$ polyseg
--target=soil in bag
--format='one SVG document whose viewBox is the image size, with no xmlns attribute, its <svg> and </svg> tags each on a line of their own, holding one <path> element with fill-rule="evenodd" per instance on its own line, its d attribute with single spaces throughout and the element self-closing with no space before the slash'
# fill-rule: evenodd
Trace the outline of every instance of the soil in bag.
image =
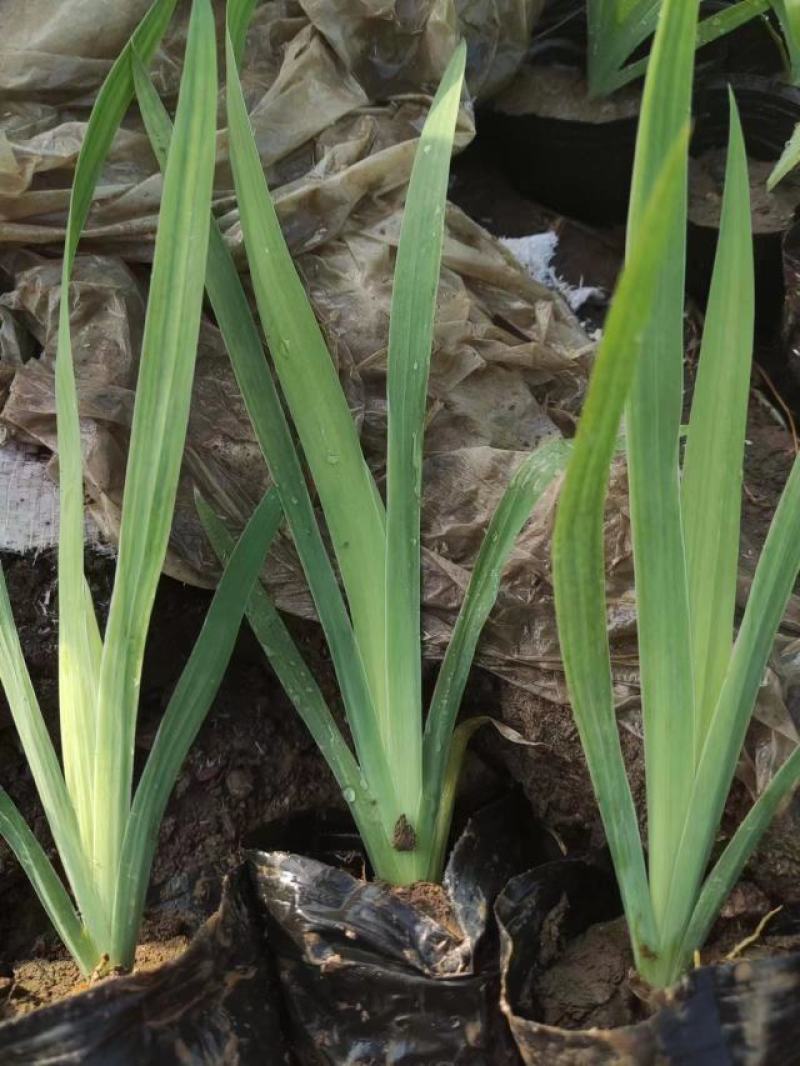
<svg viewBox="0 0 800 1066">
<path fill-rule="evenodd" d="M 800 177 L 791 173 L 771 191 L 766 188 L 769 175 L 800 118 L 800 89 L 773 78 L 747 73 L 707 81 L 698 87 L 694 103 L 695 124 L 691 147 L 687 286 L 694 297 L 704 304 L 707 298 L 716 249 L 723 193 L 729 117 L 729 88 L 733 89 L 742 123 L 748 155 L 752 227 L 754 244 L 757 328 L 762 337 L 776 334 L 779 329 L 784 295 L 782 253 L 782 239 L 792 224 L 800 199 Z"/>
<path fill-rule="evenodd" d="M 657 998 L 632 978 L 632 959 L 611 869 L 580 859 L 552 862 L 512 879 L 494 904 L 502 941 L 503 1006 L 525 1066 L 792 1066 L 800 1062 L 800 958 L 797 916 L 786 915 L 749 955 L 741 955 L 724 964 L 701 966 Z M 714 941 L 703 955 L 714 957 Z M 736 947 L 730 944 L 724 949 L 736 956 Z"/>
<path fill-rule="evenodd" d="M 492 902 L 507 880 L 531 861 L 542 861 L 551 846 L 518 793 L 489 805 L 470 818 L 452 848 L 442 887 L 424 884 L 397 890 L 384 883 L 366 880 L 366 863 L 352 825 L 316 814 L 267 827 L 249 859 L 255 886 L 264 911 L 267 938 L 276 959 L 290 1026 L 292 1051 L 303 1066 L 370 1066 L 387 1063 L 399 1066 L 514 1066 L 520 1061 L 499 1006 L 499 947 L 492 915 Z"/>
<path fill-rule="evenodd" d="M 175 960 L 148 972 L 104 980 L 88 990 L 0 1025 L 0 1064 L 11 1066 L 159 1066 L 288 1066 L 289 1061 L 281 1030 L 278 988 L 261 938 L 250 883 L 243 869 L 226 881 L 219 909 L 201 928 L 184 954 Z"/>
</svg>

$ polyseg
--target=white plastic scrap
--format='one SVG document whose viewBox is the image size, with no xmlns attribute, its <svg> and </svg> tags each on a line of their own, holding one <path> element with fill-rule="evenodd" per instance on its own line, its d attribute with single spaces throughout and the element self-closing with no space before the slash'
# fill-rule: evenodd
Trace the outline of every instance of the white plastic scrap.
<svg viewBox="0 0 800 1066">
<path fill-rule="evenodd" d="M 8 439 L 0 444 L 0 550 L 21 554 L 53 547 L 58 543 L 58 489 L 47 470 L 49 458 L 40 449 Z M 86 541 L 97 550 L 108 550 L 101 544 L 97 526 L 88 514 L 86 524 Z"/>
<path fill-rule="evenodd" d="M 573 311 L 577 312 L 591 297 L 604 295 L 603 290 L 597 287 L 585 286 L 573 287 L 558 275 L 552 264 L 558 244 L 558 236 L 552 229 L 544 232 L 516 238 L 501 238 L 502 243 L 533 279 L 561 293 Z"/>
</svg>

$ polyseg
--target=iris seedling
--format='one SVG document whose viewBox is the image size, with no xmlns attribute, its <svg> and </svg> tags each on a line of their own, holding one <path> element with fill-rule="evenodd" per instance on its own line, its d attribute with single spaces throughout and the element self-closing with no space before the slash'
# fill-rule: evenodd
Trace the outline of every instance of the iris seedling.
<svg viewBox="0 0 800 1066">
<path fill-rule="evenodd" d="M 132 964 L 159 824 L 183 759 L 207 712 L 226 668 L 247 598 L 282 516 L 275 493 L 262 500 L 230 558 L 193 651 L 172 695 L 135 793 L 133 789 L 134 743 L 143 654 L 156 588 L 166 552 L 187 425 L 201 310 L 214 164 L 217 86 L 214 18 L 209 0 L 194 0 L 172 145 L 166 165 L 129 448 L 115 579 L 104 637 L 84 574 L 84 506 L 79 411 L 71 348 L 68 288 L 80 236 L 107 151 L 133 96 L 132 54 L 152 56 L 172 12 L 175 0 L 154 4 L 108 75 L 93 110 L 76 168 L 67 228 L 55 368 L 59 463 L 58 628 L 61 761 L 57 754 L 38 705 L 14 624 L 5 583 L 0 572 L 0 677 L 63 869 L 63 882 L 6 791 L 0 789 L 0 832 L 18 857 L 61 939 L 85 974 Z"/>
<path fill-rule="evenodd" d="M 557 509 L 553 548 L 555 598 L 562 655 L 574 713 L 603 820 L 621 893 L 638 973 L 654 986 L 669 986 L 687 969 L 778 807 L 800 778 L 800 749 L 784 763 L 712 865 L 711 860 L 727 798 L 776 632 L 800 567 L 800 462 L 795 462 L 770 527 L 739 627 L 734 637 L 743 459 L 754 320 L 753 262 L 747 160 L 735 102 L 731 97 L 728 161 L 719 238 L 685 448 L 680 450 L 683 393 L 683 315 L 687 207 L 686 170 L 697 0 L 664 0 L 646 80 L 635 159 L 626 266 L 611 306 Z M 603 514 L 609 467 L 624 408 L 633 542 L 646 780 L 647 860 L 621 752 L 614 709 L 604 587 Z"/>
<path fill-rule="evenodd" d="M 774 0 L 774 5 L 780 21 L 786 47 L 787 61 L 792 83 L 800 86 L 800 0 Z M 767 186 L 770 191 L 785 177 L 800 164 L 800 123 L 795 128 L 772 172 L 768 180 Z"/>
<path fill-rule="evenodd" d="M 662 0 L 587 0 L 588 44 L 587 76 L 590 96 L 605 96 L 645 74 L 648 58 L 631 61 L 631 56 L 650 39 L 655 29 Z M 796 4 L 797 0 L 738 0 L 726 8 L 702 20 L 697 30 L 694 48 L 699 48 L 729 33 L 757 16 L 767 14 L 773 5 L 777 9 Z M 782 24 L 787 25 L 781 13 Z"/>
<path fill-rule="evenodd" d="M 278 677 L 326 759 L 351 810 L 377 877 L 399 884 L 441 877 L 458 773 L 474 718 L 456 728 L 457 714 L 479 635 L 496 597 L 503 565 L 535 502 L 563 465 L 567 447 L 560 439 L 546 443 L 520 464 L 498 506 L 479 554 L 425 719 L 422 699 L 420 503 L 426 396 L 443 238 L 448 173 L 464 75 L 465 47 L 458 46 L 445 72 L 419 139 L 397 253 L 388 343 L 388 449 L 385 502 L 367 462 L 330 353 L 280 229 L 247 114 L 238 69 L 253 0 L 229 0 L 226 27 L 228 137 L 242 230 L 259 314 L 282 394 L 280 399 L 249 304 L 222 235 L 212 222 L 206 286 L 259 442 L 268 465 L 330 649 L 350 732 L 346 739 L 265 591 L 257 584 L 248 605 L 248 618 Z M 157 156 L 164 160 L 171 136 L 170 123 L 141 62 L 133 61 L 139 104 Z M 201 501 L 200 512 L 216 552 L 226 560 L 233 544 L 223 523 Z M 323 512 L 332 555 L 321 532 L 302 460 L 311 476 Z M 299 447 L 289 427 L 283 400 L 293 421 Z"/>
</svg>

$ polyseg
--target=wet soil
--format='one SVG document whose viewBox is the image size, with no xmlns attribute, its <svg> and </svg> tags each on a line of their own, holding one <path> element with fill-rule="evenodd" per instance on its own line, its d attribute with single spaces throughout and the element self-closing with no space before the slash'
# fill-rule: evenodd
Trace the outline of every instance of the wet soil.
<svg viewBox="0 0 800 1066">
<path fill-rule="evenodd" d="M 570 1029 L 611 1028 L 631 1023 L 642 1012 L 628 982 L 633 962 L 626 926 L 623 918 L 613 922 L 598 924 L 564 946 L 553 965 L 544 971 L 531 990 L 537 1002 L 536 1019 L 546 1024 Z M 549 950 L 557 950 L 557 936 Z"/>
</svg>

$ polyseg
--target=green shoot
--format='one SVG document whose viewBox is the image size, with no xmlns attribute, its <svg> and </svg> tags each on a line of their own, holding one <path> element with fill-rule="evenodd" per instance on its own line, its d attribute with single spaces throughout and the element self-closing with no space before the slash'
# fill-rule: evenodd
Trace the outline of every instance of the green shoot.
<svg viewBox="0 0 800 1066">
<path fill-rule="evenodd" d="M 795 463 L 764 546 L 738 636 L 733 631 L 739 544 L 742 469 L 754 317 L 754 279 L 747 162 L 741 126 L 732 97 L 726 181 L 718 246 L 683 462 L 678 448 L 681 435 L 687 144 L 697 0 L 664 0 L 648 69 L 639 129 L 629 223 L 627 264 L 613 301 L 559 502 L 553 544 L 554 581 L 560 642 L 573 709 L 612 852 L 639 974 L 656 987 L 671 984 L 686 970 L 778 806 L 800 777 L 800 755 L 792 755 L 761 796 L 709 874 L 706 870 L 772 644 L 800 565 L 800 465 Z M 625 408 L 641 673 L 648 823 L 647 862 L 618 740 L 606 626 L 603 551 L 603 507 L 613 446 Z"/>
<path fill-rule="evenodd" d="M 781 26 L 788 60 L 788 68 L 787 72 L 793 84 L 800 84 L 800 0 L 772 0 L 772 4 Z"/>
<path fill-rule="evenodd" d="M 464 74 L 465 46 L 457 48 L 443 77 L 421 135 L 410 183 L 395 272 L 388 356 L 389 444 L 386 505 L 365 459 L 329 350 L 282 235 L 249 122 L 237 67 L 253 5 L 252 0 L 229 0 L 227 11 L 227 103 L 231 159 L 244 238 L 257 305 L 278 380 L 322 508 L 344 596 L 318 522 L 301 461 L 233 261 L 213 221 L 206 284 L 252 423 L 275 484 L 331 651 L 352 740 L 352 748 L 339 729 L 317 685 L 262 588 L 255 586 L 246 613 L 277 675 L 327 761 L 352 812 L 377 876 L 398 884 L 441 877 L 455 794 L 454 766 L 459 765 L 467 734 L 454 735 L 457 711 L 479 635 L 495 599 L 505 561 L 535 502 L 566 462 L 567 447 L 560 440 L 544 444 L 521 464 L 505 493 L 481 550 L 426 722 L 422 708 L 420 613 L 420 503 L 425 404 L 442 248 L 447 180 Z M 151 141 L 162 162 L 171 136 L 170 123 L 135 55 L 132 62 L 138 97 Z M 232 542 L 226 528 L 202 503 L 199 512 L 219 559 L 227 560 Z"/>
<path fill-rule="evenodd" d="M 656 26 L 661 0 L 587 0 L 588 31 L 589 35 L 588 66 L 589 91 L 591 96 L 605 96 L 645 74 L 649 57 L 628 63 L 630 56 L 652 36 Z M 704 19 L 699 25 L 695 47 L 700 48 L 729 33 L 756 17 L 767 13 L 773 4 L 773 0 L 739 0 L 722 10 Z M 797 0 L 784 0 L 788 4 L 795 4 Z M 774 0 L 776 6 L 783 0 Z"/>
<path fill-rule="evenodd" d="M 165 558 L 185 438 L 201 311 L 215 153 L 216 69 L 214 18 L 209 0 L 194 0 L 172 143 L 166 165 L 124 491 L 118 564 L 105 635 L 101 637 L 83 566 L 83 482 L 78 400 L 71 352 L 68 289 L 78 244 L 108 149 L 133 96 L 132 55 L 149 62 L 172 15 L 175 0 L 156 0 L 109 74 L 93 110 L 75 172 L 65 248 L 56 369 L 61 517 L 59 548 L 59 686 L 62 769 L 42 717 L 24 660 L 4 582 L 0 575 L 0 678 L 67 878 L 65 887 L 9 797 L 0 789 L 0 831 L 18 857 L 60 937 L 83 971 L 131 966 L 159 823 L 181 764 L 220 683 L 249 594 L 281 516 L 278 498 L 270 494 L 254 513 L 221 580 L 197 645 L 172 697 L 133 800 L 134 739 L 144 646 L 159 575 Z"/>
</svg>

